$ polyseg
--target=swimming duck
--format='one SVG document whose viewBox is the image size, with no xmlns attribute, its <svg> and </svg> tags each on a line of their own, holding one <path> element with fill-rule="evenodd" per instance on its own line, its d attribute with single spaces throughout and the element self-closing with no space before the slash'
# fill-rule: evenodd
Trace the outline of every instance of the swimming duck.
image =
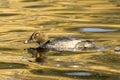
<svg viewBox="0 0 120 80">
<path fill-rule="evenodd" d="M 79 39 L 68 37 L 58 37 L 52 40 L 49 39 L 47 35 L 43 32 L 39 31 L 37 31 L 33 33 L 28 40 L 25 41 L 25 43 L 37 42 L 39 45 L 39 47 L 51 50 L 60 51 L 79 51 L 87 49 L 91 49 L 96 47 L 93 43 L 92 41 L 83 39 Z"/>
</svg>

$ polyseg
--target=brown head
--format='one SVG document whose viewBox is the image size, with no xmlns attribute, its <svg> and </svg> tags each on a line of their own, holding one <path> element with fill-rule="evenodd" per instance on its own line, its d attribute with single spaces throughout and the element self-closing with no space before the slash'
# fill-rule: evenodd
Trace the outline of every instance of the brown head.
<svg viewBox="0 0 120 80">
<path fill-rule="evenodd" d="M 33 33 L 28 40 L 25 41 L 25 43 L 31 43 L 36 42 L 41 45 L 42 45 L 49 41 L 48 37 L 45 33 L 40 31 L 37 31 Z"/>
</svg>

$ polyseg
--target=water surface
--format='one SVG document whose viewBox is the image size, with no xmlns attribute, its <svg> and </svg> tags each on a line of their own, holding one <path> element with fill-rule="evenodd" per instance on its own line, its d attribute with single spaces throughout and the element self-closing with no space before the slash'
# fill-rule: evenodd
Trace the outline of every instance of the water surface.
<svg viewBox="0 0 120 80">
<path fill-rule="evenodd" d="M 80 28 L 80 31 L 83 32 L 114 32 L 118 30 L 110 29 L 98 28 Z"/>
<path fill-rule="evenodd" d="M 15 79 L 30 80 L 41 80 L 39 79 L 48 80 L 89 80 L 114 80 L 112 79 L 120 80 L 120 54 L 115 52 L 116 47 L 120 47 L 120 0 L 88 0 L 90 1 L 84 0 L 0 0 L 0 67 L 0 74 L 4 79 L 9 78 Z M 29 38 L 29 37 L 33 32 L 38 30 L 43 31 L 52 39 L 56 37 L 63 36 L 69 36 L 78 38 L 89 39 L 94 40 L 94 43 L 99 46 L 107 46 L 107 49 L 103 49 L 99 51 L 91 50 L 87 50 L 80 52 L 53 52 L 55 51 L 48 52 L 47 57 L 39 63 L 35 62 L 33 57 L 24 50 L 26 48 L 39 46 L 35 43 L 29 44 L 24 44 L 24 41 Z M 30 59 L 33 60 L 33 62 L 30 62 Z"/>
</svg>

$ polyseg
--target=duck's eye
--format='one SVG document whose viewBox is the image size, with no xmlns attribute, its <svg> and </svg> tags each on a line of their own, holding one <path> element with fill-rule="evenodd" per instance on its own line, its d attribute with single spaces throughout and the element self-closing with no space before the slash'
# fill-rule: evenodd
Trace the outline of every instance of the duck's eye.
<svg viewBox="0 0 120 80">
<path fill-rule="evenodd" d="M 34 35 L 37 37 L 40 35 L 38 33 Z"/>
</svg>

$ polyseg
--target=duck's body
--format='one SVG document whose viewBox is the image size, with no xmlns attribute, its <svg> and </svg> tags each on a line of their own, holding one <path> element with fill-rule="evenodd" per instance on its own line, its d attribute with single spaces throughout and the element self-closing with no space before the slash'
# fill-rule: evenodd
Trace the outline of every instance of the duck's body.
<svg viewBox="0 0 120 80">
<path fill-rule="evenodd" d="M 95 48 L 95 45 L 91 42 L 93 41 L 82 39 L 78 39 L 67 37 L 58 37 L 52 40 L 49 40 L 45 41 L 43 37 L 43 39 L 42 38 L 41 39 L 39 35 L 37 39 L 35 35 L 34 32 L 28 41 L 25 42 L 31 41 L 33 42 L 37 42 L 39 45 L 39 47 L 44 48 L 51 50 L 62 51 L 80 51 L 86 49 L 90 49 Z M 37 32 L 37 36 L 39 34 L 40 35 L 44 33 Z M 38 40 L 43 40 L 43 44 L 42 42 L 41 44 L 40 41 Z M 47 39 L 49 38 L 44 38 Z M 36 40 L 34 39 L 36 38 Z M 34 37 L 33 35 L 34 34 Z"/>
<path fill-rule="evenodd" d="M 79 39 L 78 39 L 67 37 L 59 37 L 57 38 L 56 38 L 53 40 L 46 43 L 46 44 L 40 47 L 46 48 L 51 50 L 62 51 L 80 51 L 84 49 L 89 49 L 95 47 L 95 45 L 91 44 L 93 43 L 87 40 Z"/>
</svg>

